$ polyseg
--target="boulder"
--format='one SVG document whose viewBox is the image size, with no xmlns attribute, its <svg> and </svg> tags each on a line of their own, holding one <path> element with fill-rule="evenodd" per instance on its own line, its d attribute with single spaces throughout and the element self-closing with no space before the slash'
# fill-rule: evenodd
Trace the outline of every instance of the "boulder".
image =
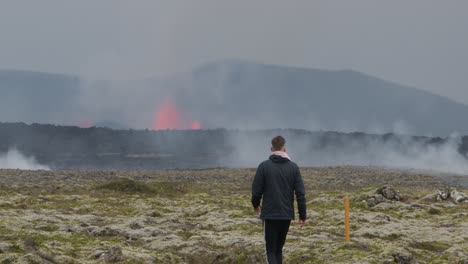
<svg viewBox="0 0 468 264">
<path fill-rule="evenodd" d="M 438 192 L 437 200 L 447 200 L 450 196 L 451 191 L 450 188 L 446 187 L 445 188 L 439 189 Z"/>
<path fill-rule="evenodd" d="M 373 207 L 380 203 L 384 202 L 384 197 L 380 195 L 374 195 L 370 197 L 365 201 L 368 207 Z"/>
<path fill-rule="evenodd" d="M 454 202 L 459 203 L 463 202 L 468 200 L 468 197 L 466 196 L 462 193 L 455 189 L 452 189 L 450 193 L 450 197 Z"/>
<path fill-rule="evenodd" d="M 379 188 L 372 194 L 367 195 L 367 198 L 363 201 L 365 201 L 368 207 L 374 207 L 377 205 L 386 201 L 401 201 L 401 197 L 400 192 L 389 186 L 384 186 L 380 188 Z"/>
<path fill-rule="evenodd" d="M 397 201 L 400 201 L 401 197 L 399 191 L 398 191 L 393 188 L 389 186 L 384 186 L 376 190 L 376 194 L 378 194 L 382 195 L 385 199 Z"/>
<path fill-rule="evenodd" d="M 441 189 L 440 189 L 436 192 L 425 196 L 425 197 L 421 198 L 420 201 L 432 202 L 439 201 L 451 201 L 455 203 L 468 202 L 468 196 L 465 194 L 459 191 L 455 188 L 446 187 Z"/>
</svg>

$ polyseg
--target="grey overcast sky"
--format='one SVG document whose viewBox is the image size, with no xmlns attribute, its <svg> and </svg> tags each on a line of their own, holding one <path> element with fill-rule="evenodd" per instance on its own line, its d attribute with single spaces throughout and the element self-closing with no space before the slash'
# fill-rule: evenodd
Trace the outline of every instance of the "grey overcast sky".
<svg viewBox="0 0 468 264">
<path fill-rule="evenodd" d="M 326 69 L 352 69 L 393 81 L 437 93 L 468 104 L 468 0 L 394 0 L 390 1 L 368 0 L 279 1 L 271 0 L 189 0 L 185 1 L 171 0 L 164 1 L 150 0 L 69 0 L 1 0 L 0 5 L 0 69 L 20 69 L 77 74 L 99 79 L 133 79 L 160 76 L 186 70 L 209 61 L 228 58 L 235 59 L 245 59 L 268 63 Z"/>
</svg>

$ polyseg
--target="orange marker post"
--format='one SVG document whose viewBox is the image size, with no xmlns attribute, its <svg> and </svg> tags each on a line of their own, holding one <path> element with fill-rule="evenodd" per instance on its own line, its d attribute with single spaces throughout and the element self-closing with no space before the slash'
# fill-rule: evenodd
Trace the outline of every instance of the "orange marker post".
<svg viewBox="0 0 468 264">
<path fill-rule="evenodd" d="M 344 199 L 345 211 L 345 221 L 344 219 L 345 225 L 345 241 L 348 242 L 350 241 L 350 231 L 349 214 L 349 199 L 347 195 L 346 195 Z"/>
</svg>

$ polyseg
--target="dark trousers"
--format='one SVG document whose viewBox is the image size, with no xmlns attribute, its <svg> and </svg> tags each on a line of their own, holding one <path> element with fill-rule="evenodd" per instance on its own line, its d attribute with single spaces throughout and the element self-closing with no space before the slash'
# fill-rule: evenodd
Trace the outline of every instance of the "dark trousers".
<svg viewBox="0 0 468 264">
<path fill-rule="evenodd" d="M 265 219 L 263 222 L 264 234 L 266 245 L 266 255 L 268 264 L 282 264 L 282 250 L 285 243 L 288 231 L 290 226 L 291 220 L 271 220 Z"/>
</svg>

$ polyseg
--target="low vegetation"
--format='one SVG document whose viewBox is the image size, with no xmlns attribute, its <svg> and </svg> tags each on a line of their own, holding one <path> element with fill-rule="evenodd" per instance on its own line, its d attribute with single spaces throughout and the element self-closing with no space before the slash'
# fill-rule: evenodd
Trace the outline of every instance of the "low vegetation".
<svg viewBox="0 0 468 264">
<path fill-rule="evenodd" d="M 137 263 L 259 263 L 264 262 L 264 248 L 261 222 L 254 214 L 250 204 L 250 186 L 254 169 L 211 169 L 144 172 L 130 171 L 59 171 L 41 172 L 0 169 L 0 263 L 100 263 L 104 262 Z M 309 223 L 301 229 L 295 221 L 291 227 L 284 251 L 286 263 L 394 263 L 400 259 L 414 259 L 421 263 L 462 263 L 468 259 L 468 203 L 436 202 L 421 201 L 423 197 L 446 185 L 445 178 L 417 173 L 365 167 L 303 168 L 303 176 L 307 190 Z M 403 199 L 399 201 L 385 201 L 370 208 L 364 200 L 382 185 L 390 185 L 399 190 Z M 343 199 L 347 195 L 351 199 L 351 243 L 344 242 Z M 467 192 L 466 186 L 458 186 L 461 191 Z"/>
</svg>

